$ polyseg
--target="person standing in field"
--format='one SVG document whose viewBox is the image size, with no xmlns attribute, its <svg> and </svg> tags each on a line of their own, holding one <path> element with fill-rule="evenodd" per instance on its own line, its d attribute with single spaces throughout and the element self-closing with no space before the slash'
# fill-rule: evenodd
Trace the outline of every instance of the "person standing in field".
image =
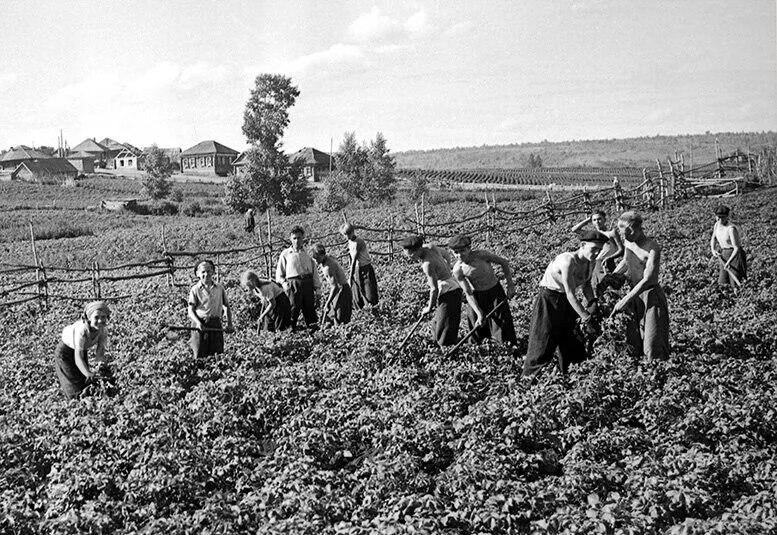
<svg viewBox="0 0 777 535">
<path fill-rule="evenodd" d="M 339 230 L 342 235 L 348 240 L 348 250 L 350 257 L 349 277 L 348 282 L 352 289 L 353 296 L 356 296 L 356 305 L 360 308 L 364 306 L 364 299 L 368 303 L 374 306 L 378 304 L 378 288 L 376 276 L 365 240 L 356 236 L 354 227 L 349 223 L 344 223 Z M 355 277 L 357 272 L 357 264 L 358 266 L 358 283 Z"/>
<path fill-rule="evenodd" d="M 591 278 L 591 286 L 595 293 L 598 286 L 606 274 L 613 272 L 617 263 L 617 259 L 623 254 L 624 250 L 623 244 L 617 229 L 608 229 L 606 223 L 606 214 L 603 210 L 599 209 L 592 212 L 591 216 L 573 226 L 572 231 L 576 233 L 580 233 L 584 227 L 590 223 L 596 231 L 601 233 L 608 238 L 608 240 L 595 262 Z"/>
<path fill-rule="evenodd" d="M 190 346 L 195 358 L 204 357 L 224 353 L 224 339 L 223 334 L 225 330 L 222 325 L 222 317 L 226 310 L 227 324 L 226 332 L 233 331 L 231 312 L 224 287 L 220 284 L 214 281 L 215 265 L 209 260 L 204 260 L 197 265 L 195 272 L 199 280 L 190 290 L 188 298 L 188 314 L 193 328 L 190 339 Z"/>
<path fill-rule="evenodd" d="M 350 322 L 352 314 L 353 302 L 352 290 L 344 273 L 338 262 L 333 258 L 326 254 L 326 250 L 323 244 L 317 243 L 312 248 L 312 257 L 319 265 L 325 278 L 328 282 L 331 289 L 324 306 L 324 316 L 323 321 L 327 324 L 331 323 L 335 325 L 346 324 Z M 329 316 L 330 308 L 332 314 Z"/>
<path fill-rule="evenodd" d="M 539 284 L 540 290 L 535 301 L 530 325 L 528 348 L 523 367 L 523 376 L 534 379 L 542 368 L 553 360 L 554 353 L 557 347 L 560 355 L 560 368 L 562 373 L 566 373 L 570 364 L 583 361 L 587 358 L 584 342 L 574 334 L 575 326 L 578 319 L 585 324 L 590 322 L 596 310 L 596 301 L 591 287 L 589 283 L 594 262 L 609 238 L 596 231 L 586 231 L 581 234 L 581 241 L 577 251 L 562 253 L 554 258 L 547 267 Z M 575 292 L 577 288 L 581 288 L 586 304 L 581 303 Z"/>
<path fill-rule="evenodd" d="M 728 285 L 737 286 L 747 277 L 747 264 L 746 253 L 742 247 L 740 235 L 737 227 L 730 222 L 730 208 L 724 205 L 720 205 L 715 209 L 716 221 L 713 227 L 710 245 L 712 256 L 718 258 L 720 266 L 717 285 L 724 286 Z M 721 250 L 717 249 L 716 244 Z"/>
<path fill-rule="evenodd" d="M 246 233 L 253 233 L 254 231 L 255 225 L 254 208 L 249 208 L 246 212 L 244 216 L 244 229 Z"/>
<path fill-rule="evenodd" d="M 94 374 L 88 362 L 87 351 L 90 347 L 95 347 L 95 356 L 98 363 L 104 360 L 108 339 L 107 324 L 110 317 L 110 309 L 104 301 L 94 301 L 86 304 L 80 318 L 74 323 L 66 326 L 61 333 L 61 338 L 55 350 L 54 366 L 63 393 L 69 399 L 77 398 L 92 382 L 94 378 Z"/>
<path fill-rule="evenodd" d="M 468 303 L 467 316 L 470 331 L 476 324 L 480 325 L 471 337 L 472 343 L 479 343 L 488 338 L 509 345 L 514 349 L 518 345 L 511 312 L 507 300 L 515 295 L 515 288 L 508 260 L 484 250 L 472 250 L 470 236 L 458 234 L 450 238 L 448 244 L 456 260 L 452 273 L 461 288 Z M 507 292 L 506 294 L 495 274 L 492 264 L 499 264 L 506 279 Z M 500 307 L 486 321 L 485 317 L 498 306 Z"/>
<path fill-rule="evenodd" d="M 290 232 L 291 246 L 281 252 L 276 269 L 276 282 L 282 286 L 286 292 L 291 305 L 291 328 L 295 330 L 301 312 L 307 327 L 312 329 L 316 328 L 318 321 L 315 305 L 315 294 L 321 285 L 317 270 L 312 259 L 304 249 L 304 230 L 299 226 L 294 226 Z"/>
<path fill-rule="evenodd" d="M 240 281 L 242 288 L 251 295 L 259 299 L 262 305 L 262 310 L 257 320 L 257 327 L 272 332 L 287 330 L 291 325 L 290 302 L 286 294 L 278 284 L 269 280 L 260 279 L 254 271 L 249 270 L 242 272 Z"/>
<path fill-rule="evenodd" d="M 669 313 L 665 294 L 659 283 L 659 276 L 661 256 L 661 248 L 655 240 L 645 235 L 641 215 L 633 211 L 626 211 L 618 219 L 618 228 L 624 239 L 625 251 L 624 257 L 615 269 L 616 274 L 625 273 L 631 287 L 630 291 L 615 304 L 613 312 L 626 312 L 629 317 L 626 332 L 626 340 L 631 354 L 635 356 L 645 355 L 649 359 L 667 359 L 669 354 Z"/>
<path fill-rule="evenodd" d="M 426 277 L 429 290 L 429 302 L 422 312 L 423 316 L 435 310 L 433 322 L 434 339 L 440 347 L 455 345 L 458 339 L 458 331 L 461 315 L 462 291 L 452 274 L 447 262 L 434 246 L 423 246 L 423 239 L 419 236 L 413 236 L 403 239 L 400 243 L 406 256 L 421 263 L 422 271 Z"/>
</svg>

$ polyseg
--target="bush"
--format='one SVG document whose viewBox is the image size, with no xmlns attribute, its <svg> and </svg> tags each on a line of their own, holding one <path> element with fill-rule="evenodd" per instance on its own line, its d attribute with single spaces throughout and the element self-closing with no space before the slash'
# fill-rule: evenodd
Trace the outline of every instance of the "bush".
<svg viewBox="0 0 777 535">
<path fill-rule="evenodd" d="M 185 216 L 194 217 L 203 213 L 203 209 L 199 202 L 193 201 L 185 204 L 181 211 Z"/>
<path fill-rule="evenodd" d="M 350 197 L 342 179 L 343 177 L 339 172 L 335 172 L 328 177 L 324 183 L 324 187 L 317 195 L 315 201 L 315 205 L 320 211 L 329 212 L 337 211 L 346 207 L 350 201 Z"/>
<path fill-rule="evenodd" d="M 172 201 L 179 203 L 183 202 L 184 198 L 183 192 L 179 189 L 174 189 L 170 197 Z"/>
<path fill-rule="evenodd" d="M 139 215 L 160 215 L 164 216 L 169 215 L 177 215 L 179 211 L 178 205 L 175 203 L 167 201 L 158 201 L 160 202 L 142 203 L 137 203 L 134 207 L 129 210 Z"/>
</svg>

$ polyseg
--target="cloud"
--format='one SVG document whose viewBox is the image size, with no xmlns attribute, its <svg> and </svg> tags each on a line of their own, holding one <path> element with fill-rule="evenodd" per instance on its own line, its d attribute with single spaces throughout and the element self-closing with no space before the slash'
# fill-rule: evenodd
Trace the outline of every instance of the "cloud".
<svg viewBox="0 0 777 535">
<path fill-rule="evenodd" d="M 348 34 L 352 40 L 360 42 L 382 42 L 394 40 L 402 35 L 404 30 L 403 25 L 398 21 L 390 17 L 383 14 L 377 7 L 373 7 L 369 13 L 362 14 L 349 25 L 348 30 Z"/>
<path fill-rule="evenodd" d="M 361 69 L 366 66 L 366 57 L 363 49 L 356 45 L 350 44 L 336 43 L 326 50 L 302 56 L 284 65 L 282 71 L 294 74 L 303 74 L 315 71 L 323 71 L 328 72 L 345 70 L 350 71 Z"/>
</svg>

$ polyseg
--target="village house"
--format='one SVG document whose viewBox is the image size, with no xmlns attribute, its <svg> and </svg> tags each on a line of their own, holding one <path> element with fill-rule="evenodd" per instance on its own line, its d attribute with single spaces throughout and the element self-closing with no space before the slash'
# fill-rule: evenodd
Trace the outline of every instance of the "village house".
<svg viewBox="0 0 777 535">
<path fill-rule="evenodd" d="M 106 137 L 98 143 L 107 148 L 106 159 L 106 167 L 110 169 L 140 169 L 139 164 L 142 151 L 136 147 L 128 143 L 122 143 Z M 118 160 L 120 154 L 123 160 Z"/>
<path fill-rule="evenodd" d="M 289 162 L 299 162 L 302 166 L 302 174 L 308 181 L 315 182 L 320 182 L 326 179 L 330 171 L 330 163 L 333 170 L 335 168 L 334 161 L 328 154 L 311 147 L 305 147 L 287 157 Z M 246 163 L 247 153 L 243 151 L 233 163 L 234 173 L 238 173 Z"/>
<path fill-rule="evenodd" d="M 98 143 L 94 139 L 88 138 L 70 150 L 75 153 L 82 152 L 91 155 L 96 165 L 103 168 L 106 167 L 109 157 L 109 149 L 106 147 Z"/>
<path fill-rule="evenodd" d="M 95 171 L 93 155 L 80 151 L 78 152 L 70 152 L 66 158 L 80 173 L 94 173 Z"/>
<path fill-rule="evenodd" d="M 137 170 L 141 168 L 140 161 L 141 163 L 141 155 L 126 147 L 115 156 L 109 165 L 109 167 L 119 170 L 126 169 L 133 170 Z"/>
<path fill-rule="evenodd" d="M 22 180 L 28 182 L 51 184 L 63 184 L 70 180 L 75 180 L 78 174 L 78 170 L 67 160 L 62 158 L 47 158 L 21 162 L 11 175 L 11 180 Z"/>
<path fill-rule="evenodd" d="M 181 172 L 185 174 L 215 175 L 222 176 L 227 176 L 232 169 L 232 163 L 236 159 L 238 152 L 215 141 L 211 140 L 203 141 L 192 147 L 183 151 L 180 156 Z"/>
<path fill-rule="evenodd" d="M 0 169 L 15 170 L 19 164 L 26 161 L 39 160 L 51 158 L 51 156 L 30 147 L 21 144 L 20 146 L 16 147 L 0 156 Z"/>
</svg>

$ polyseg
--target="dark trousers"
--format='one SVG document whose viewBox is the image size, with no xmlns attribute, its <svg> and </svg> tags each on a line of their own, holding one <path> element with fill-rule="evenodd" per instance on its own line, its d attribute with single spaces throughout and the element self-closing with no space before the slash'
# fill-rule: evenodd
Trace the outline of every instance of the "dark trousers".
<svg viewBox="0 0 777 535">
<path fill-rule="evenodd" d="M 486 339 L 490 338 L 496 341 L 513 346 L 517 346 L 517 339 L 510 309 L 508 303 L 504 303 L 486 322 L 483 326 L 479 327 L 471 337 L 472 343 L 479 343 Z M 502 285 L 498 283 L 490 289 L 472 292 L 484 315 L 489 313 L 500 303 L 507 298 Z M 477 316 L 471 307 L 467 307 L 467 317 L 469 329 L 473 329 L 477 320 Z"/>
<path fill-rule="evenodd" d="M 75 360 L 75 351 L 60 340 L 55 350 L 54 365 L 56 374 L 58 378 L 62 392 L 69 399 L 77 398 L 85 388 L 87 379 L 76 365 Z M 84 362 L 88 364 L 86 351 L 83 351 L 82 356 Z"/>
<path fill-rule="evenodd" d="M 438 296 L 438 301 L 433 320 L 433 327 L 435 340 L 439 346 L 446 346 L 455 345 L 458 340 L 458 330 L 461 316 L 462 290 L 458 288 Z"/>
<path fill-rule="evenodd" d="M 635 356 L 644 355 L 651 359 L 667 359 L 669 354 L 669 319 L 667 301 L 663 290 L 659 285 L 645 291 L 630 301 L 626 309 L 629 318 L 626 328 L 626 340 L 631 354 Z"/>
<path fill-rule="evenodd" d="M 729 268 L 741 282 L 747 277 L 747 263 L 745 249 L 740 249 L 740 251 L 736 258 L 730 264 Z M 724 268 L 724 264 L 730 259 L 733 252 L 733 248 L 726 248 L 721 250 L 721 256 L 719 268 L 718 283 L 720 285 L 732 285 L 728 271 Z"/>
<path fill-rule="evenodd" d="M 554 353 L 557 347 L 561 357 L 561 372 L 566 373 L 570 363 L 583 361 L 586 357 L 585 347 L 581 339 L 575 335 L 575 322 L 578 316 L 564 293 L 557 292 L 541 287 L 535 302 L 530 327 L 528 348 L 523 367 L 523 375 L 530 377 L 536 375 L 542 368 L 553 360 Z"/>
<path fill-rule="evenodd" d="M 378 304 L 378 289 L 376 276 L 372 264 L 358 267 L 358 281 L 361 289 L 361 293 L 353 284 L 352 291 L 355 298 L 356 305 L 361 308 L 365 305 L 365 301 L 373 306 Z"/>
<path fill-rule="evenodd" d="M 224 349 L 224 340 L 223 335 L 221 318 L 212 318 L 204 323 L 206 329 L 219 329 L 219 332 L 209 331 L 204 332 L 196 330 L 191 331 L 190 340 L 190 346 L 195 357 L 205 357 L 217 354 L 223 353 Z M 198 325 L 192 320 L 192 327 L 198 327 Z"/>
<path fill-rule="evenodd" d="M 329 310 L 326 311 L 326 316 L 325 321 L 336 325 L 349 323 L 351 319 L 353 307 L 353 296 L 351 288 L 346 285 L 341 285 L 339 289 L 335 290 L 335 294 L 332 299 Z M 331 310 L 331 316 L 328 314 Z"/>
<path fill-rule="evenodd" d="M 287 279 L 289 286 L 287 292 L 291 307 L 291 328 L 296 330 L 297 322 L 301 312 L 305 322 L 308 327 L 315 325 L 318 321 L 317 314 L 315 308 L 315 292 L 312 277 L 307 276 L 305 277 L 296 277 Z"/>
<path fill-rule="evenodd" d="M 277 332 L 289 329 L 291 325 L 291 305 L 288 297 L 285 293 L 281 293 L 275 297 L 275 307 L 265 317 L 262 324 L 263 329 L 270 332 Z"/>
</svg>

